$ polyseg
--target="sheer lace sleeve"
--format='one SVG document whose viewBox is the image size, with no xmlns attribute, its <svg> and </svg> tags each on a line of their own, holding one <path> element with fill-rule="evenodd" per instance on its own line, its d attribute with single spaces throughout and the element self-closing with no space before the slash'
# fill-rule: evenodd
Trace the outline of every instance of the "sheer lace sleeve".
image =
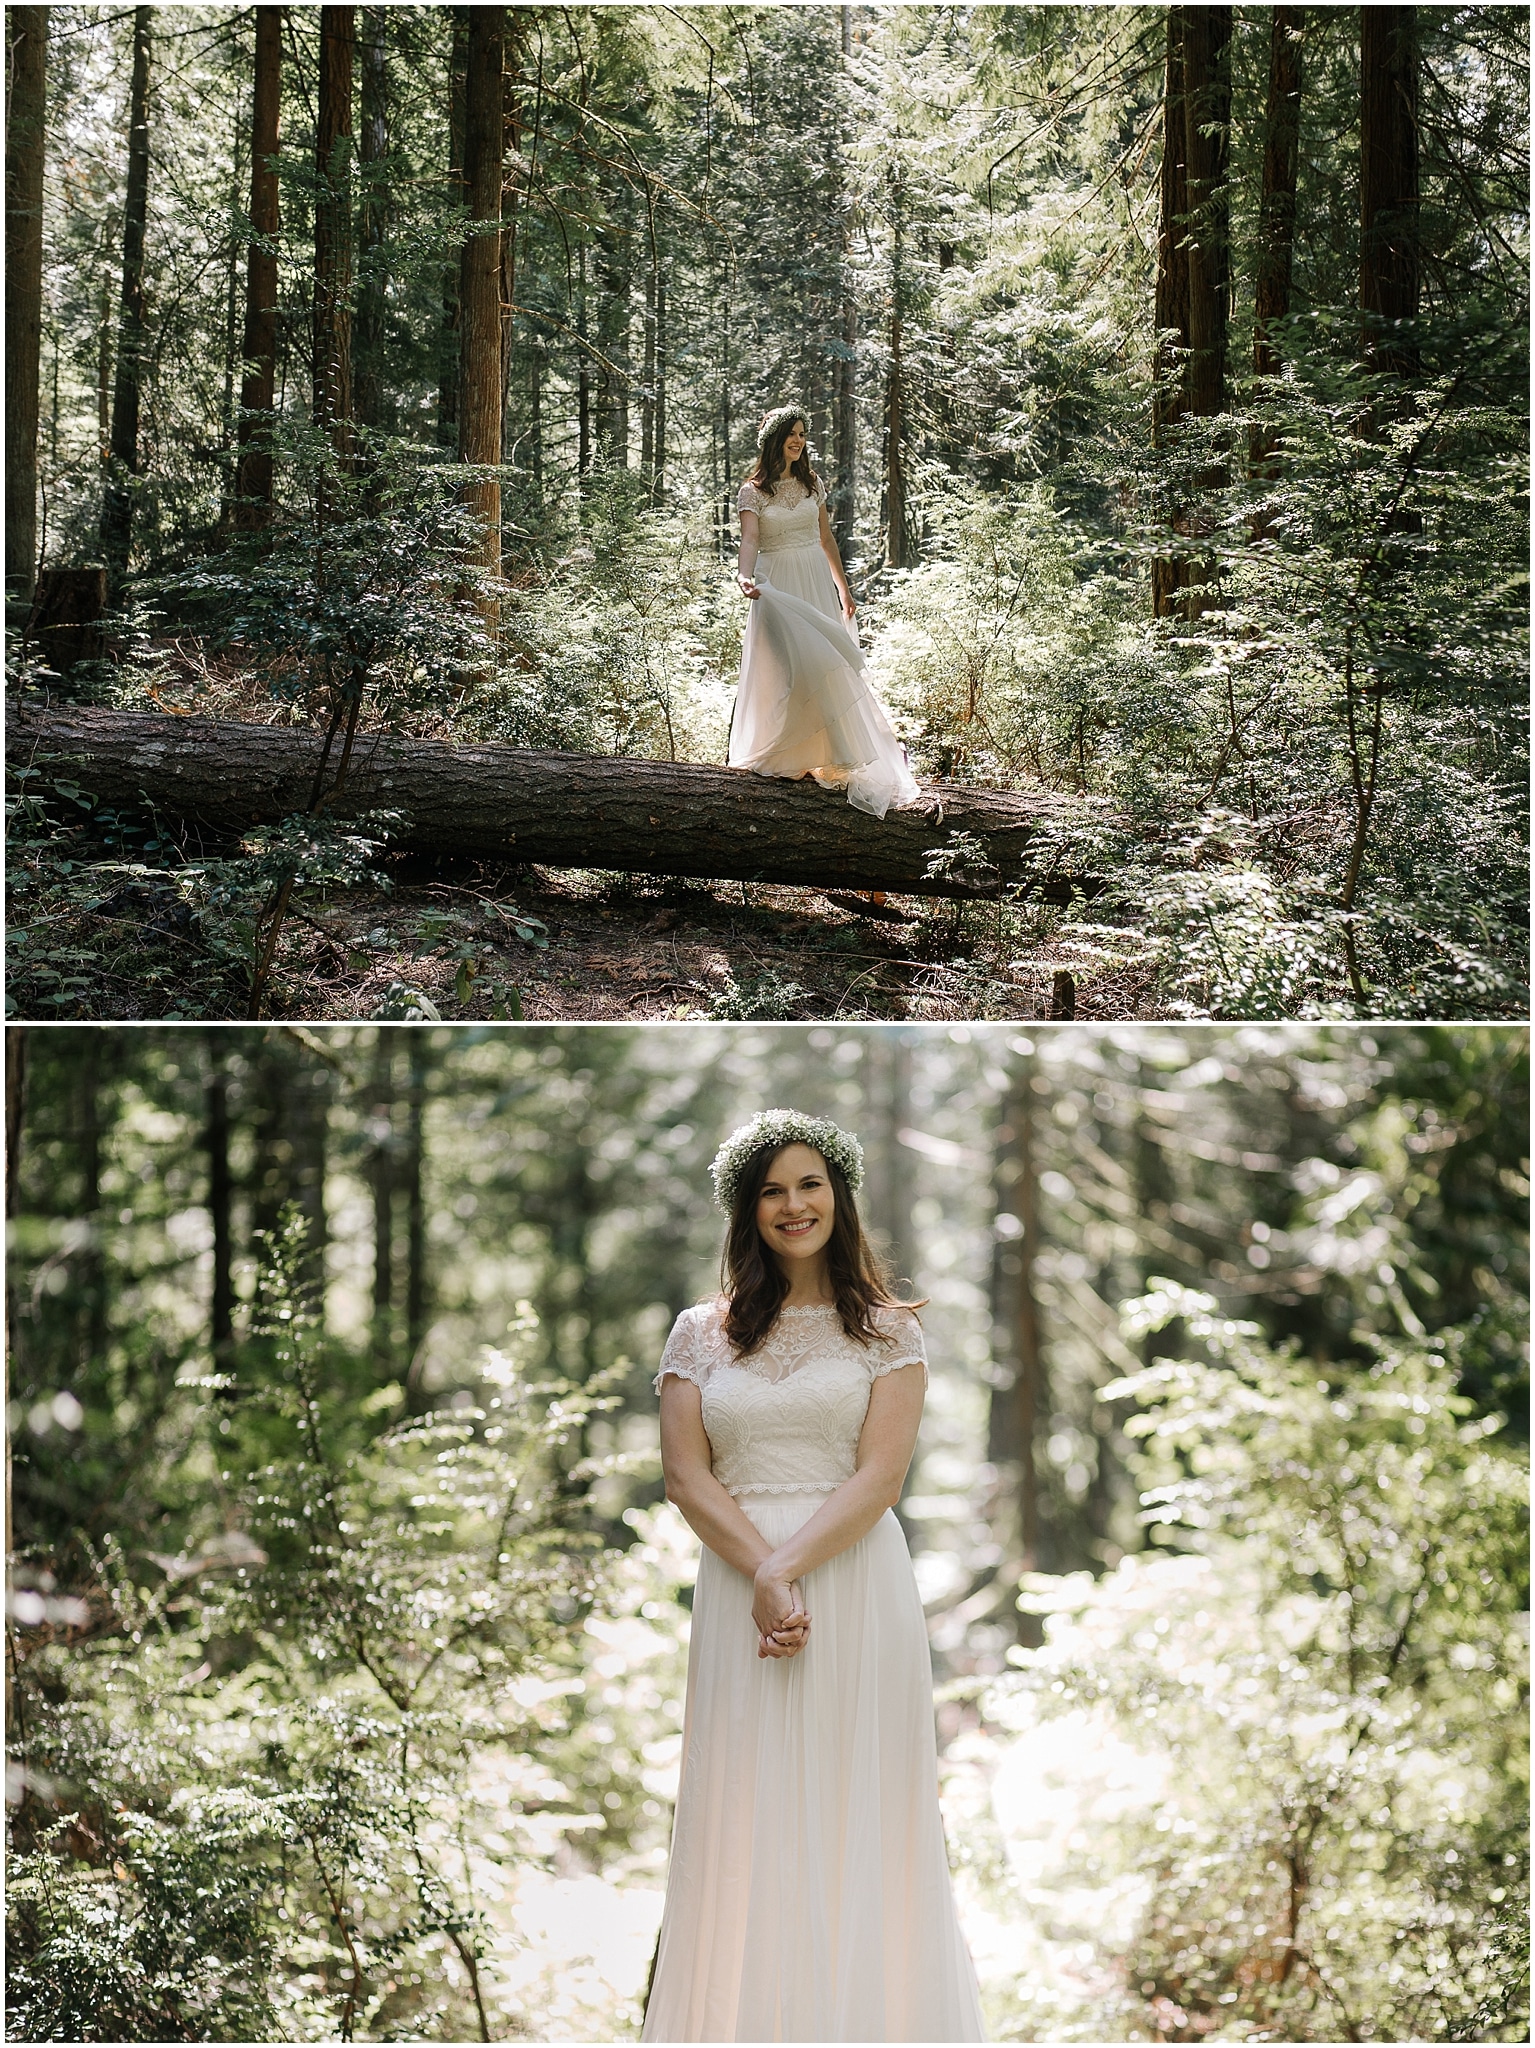
<svg viewBox="0 0 1535 2048">
<path fill-rule="evenodd" d="M 710 1311 L 709 1304 L 701 1304 L 683 1311 L 675 1321 L 665 1346 L 654 1382 L 654 1390 L 659 1394 L 663 1379 L 669 1374 L 703 1386 L 714 1363 L 713 1347 L 708 1343 Z"/>
<path fill-rule="evenodd" d="M 817 473 L 815 480 L 813 492 L 814 501 L 818 507 L 826 504 L 828 497 L 828 492 L 826 484 L 823 478 Z"/>
<path fill-rule="evenodd" d="M 738 511 L 745 512 L 760 513 L 766 501 L 757 486 L 748 481 L 742 483 L 738 496 Z"/>
<path fill-rule="evenodd" d="M 875 1310 L 873 1319 L 883 1339 L 878 1347 L 871 1347 L 869 1358 L 870 1378 L 879 1378 L 914 1362 L 922 1366 L 924 1387 L 928 1384 L 928 1368 L 923 1331 L 917 1316 L 913 1311 L 895 1307 Z"/>
</svg>

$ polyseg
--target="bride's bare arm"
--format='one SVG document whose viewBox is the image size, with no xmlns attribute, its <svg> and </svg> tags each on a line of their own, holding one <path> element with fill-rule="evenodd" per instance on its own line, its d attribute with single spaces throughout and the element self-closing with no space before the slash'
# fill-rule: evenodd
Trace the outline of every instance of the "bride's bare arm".
<svg viewBox="0 0 1535 2048">
<path fill-rule="evenodd" d="M 713 1473 L 711 1449 L 702 1419 L 700 1387 L 669 1373 L 662 1381 L 660 1396 L 661 1455 L 667 1496 L 701 1540 L 725 1562 L 755 1582 L 760 1564 L 769 1555 L 769 1545 Z M 802 1645 L 808 1630 L 808 1617 L 790 1577 L 776 1605 L 754 1614 L 767 1656 L 791 1653 Z"/>
<path fill-rule="evenodd" d="M 738 580 L 744 593 L 751 599 L 760 595 L 754 574 L 759 548 L 759 518 L 756 512 L 744 509 L 739 512 L 741 537 L 738 559 Z"/>
<path fill-rule="evenodd" d="M 771 1614 L 781 1596 L 780 1590 L 860 1540 L 898 1499 L 915 1446 L 925 1393 L 923 1368 L 915 1362 L 874 1380 L 858 1447 L 855 1475 L 831 1494 L 816 1514 L 755 1566 L 754 1579 L 762 1614 Z"/>
</svg>

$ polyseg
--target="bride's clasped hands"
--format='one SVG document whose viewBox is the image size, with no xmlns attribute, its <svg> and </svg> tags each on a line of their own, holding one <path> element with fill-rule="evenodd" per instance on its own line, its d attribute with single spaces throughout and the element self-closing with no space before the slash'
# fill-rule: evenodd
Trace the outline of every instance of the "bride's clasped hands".
<svg viewBox="0 0 1535 2048">
<path fill-rule="evenodd" d="M 792 1658 L 804 1648 L 810 1633 L 810 1617 L 804 1606 L 800 1588 L 772 1569 L 772 1560 L 768 1559 L 759 1567 L 754 1579 L 753 1618 L 758 1630 L 758 1657 Z"/>
</svg>

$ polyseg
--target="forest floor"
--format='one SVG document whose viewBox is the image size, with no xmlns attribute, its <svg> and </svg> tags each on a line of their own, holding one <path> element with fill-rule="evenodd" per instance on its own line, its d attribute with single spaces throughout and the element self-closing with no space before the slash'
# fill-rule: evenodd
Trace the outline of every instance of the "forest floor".
<svg viewBox="0 0 1535 2048">
<path fill-rule="evenodd" d="M 589 1021 L 774 1020 L 1152 1019 L 1163 1014 L 1151 971 L 1086 948 L 1056 911 L 891 896 L 878 912 L 851 897 L 786 887 L 399 861 L 388 890 L 366 886 L 308 898 L 288 915 L 264 1007 L 265 1015 L 316 1021 L 437 1014 L 445 1021 L 508 1019 Z M 120 885 L 13 892 L 9 922 L 8 1015 L 41 1019 L 239 1019 L 249 1013 L 247 965 L 168 880 L 130 873 Z"/>
<path fill-rule="evenodd" d="M 1134 923 L 1120 930 L 1074 927 L 1060 908 L 892 896 L 876 911 L 852 895 L 792 887 L 386 855 L 380 884 L 306 890 L 288 913 L 261 1013 L 301 1022 L 438 1015 L 443 1021 L 888 1020 L 1045 1019 L 1154 1020 L 1167 1014 Z M 75 790 L 51 806 L 51 829 L 13 814 L 7 875 L 6 1016 L 66 1021 L 233 1020 L 250 1015 L 250 926 L 198 899 L 195 876 L 236 849 L 194 846 L 148 811 L 103 811 Z M 161 675 L 142 706 L 260 722 L 302 722 L 294 706 L 277 706 L 257 680 L 185 641 L 156 643 Z M 432 726 L 416 736 L 449 737 Z"/>
</svg>

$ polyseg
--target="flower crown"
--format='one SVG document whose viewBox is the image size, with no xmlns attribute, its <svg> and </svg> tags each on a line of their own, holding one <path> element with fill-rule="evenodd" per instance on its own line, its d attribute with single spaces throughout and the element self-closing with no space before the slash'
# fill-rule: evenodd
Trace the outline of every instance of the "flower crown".
<svg viewBox="0 0 1535 2048">
<path fill-rule="evenodd" d="M 809 1146 L 840 1169 L 854 1195 L 860 1190 L 864 1175 L 863 1152 L 859 1140 L 827 1119 L 809 1116 L 795 1110 L 779 1108 L 761 1112 L 731 1134 L 721 1146 L 711 1166 L 717 1205 L 729 1214 L 743 1173 L 752 1156 L 767 1146 L 775 1152 L 795 1142 Z"/>
<path fill-rule="evenodd" d="M 769 411 L 764 417 L 758 431 L 756 444 L 759 454 L 765 450 L 768 440 L 776 429 L 787 422 L 807 418 L 804 409 L 796 405 L 784 405 Z"/>
</svg>

